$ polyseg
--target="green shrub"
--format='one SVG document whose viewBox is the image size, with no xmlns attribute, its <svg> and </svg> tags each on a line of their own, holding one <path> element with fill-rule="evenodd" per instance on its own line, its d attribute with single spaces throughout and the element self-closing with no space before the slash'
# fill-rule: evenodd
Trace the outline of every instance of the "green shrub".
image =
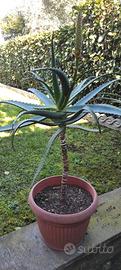
<svg viewBox="0 0 121 270">
<path fill-rule="evenodd" d="M 93 74 L 98 75 L 104 73 L 118 73 L 121 65 L 120 61 L 121 57 L 120 39 L 121 35 L 121 7 L 119 3 L 113 3 L 113 0 L 91 0 L 84 4 L 82 8 L 83 10 L 83 29 L 82 33 L 83 41 L 82 53 L 80 57 L 80 64 L 77 78 L 83 79 L 86 72 L 86 76 L 93 75 Z M 20 88 L 26 89 L 30 85 L 30 81 L 23 81 L 22 78 L 29 76 L 24 71 L 29 71 L 31 67 L 36 67 L 50 64 L 50 41 L 51 33 L 39 33 L 35 35 L 28 35 L 16 38 L 10 41 L 6 41 L 3 45 L 0 46 L 0 82 L 6 84 Z M 75 32 L 74 27 L 67 26 L 59 29 L 55 34 L 56 52 L 57 56 L 62 68 L 70 74 L 70 78 L 74 73 L 75 64 L 74 49 L 74 42 Z M 119 90 L 117 85 L 117 91 Z"/>
</svg>

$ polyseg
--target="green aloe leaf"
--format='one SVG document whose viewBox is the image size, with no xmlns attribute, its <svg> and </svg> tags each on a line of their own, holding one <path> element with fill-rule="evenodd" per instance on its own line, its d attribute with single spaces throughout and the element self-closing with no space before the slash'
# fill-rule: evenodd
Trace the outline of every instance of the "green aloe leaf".
<svg viewBox="0 0 121 270">
<path fill-rule="evenodd" d="M 98 127 L 100 134 L 101 132 L 101 127 L 99 123 L 98 117 L 97 116 L 93 110 L 93 109 L 89 107 L 91 106 L 86 105 L 85 107 L 84 105 L 84 110 L 86 110 L 91 114 L 95 121 Z"/>
<path fill-rule="evenodd" d="M 83 109 L 83 106 L 71 105 L 73 106 L 67 107 L 66 106 L 65 112 L 70 113 L 76 113 L 82 109 Z"/>
<path fill-rule="evenodd" d="M 69 85 L 69 81 L 66 75 L 61 69 L 55 68 L 44 68 L 51 71 L 57 75 L 61 82 L 62 87 L 62 91 L 65 97 L 67 97 L 69 94 L 70 90 Z"/>
<path fill-rule="evenodd" d="M 70 128 L 79 129 L 90 132 L 98 132 L 99 134 L 99 129 L 97 129 L 87 128 L 82 125 L 68 125 L 65 127 Z"/>
<path fill-rule="evenodd" d="M 13 105 L 22 109 L 23 109 L 27 111 L 31 110 L 39 106 L 37 104 L 33 104 L 29 103 L 31 104 L 27 103 L 18 101 L 10 100 L 2 100 L 4 101 L 0 101 L 1 105 L 3 103 Z"/>
<path fill-rule="evenodd" d="M 85 117 L 87 113 L 90 113 L 93 117 L 95 120 L 95 121 L 97 124 L 99 131 L 100 133 L 101 131 L 101 130 L 99 122 L 97 117 L 95 113 L 90 107 L 91 106 L 86 105 L 84 106 L 77 106 L 76 111 L 76 113 L 66 120 L 66 124 L 69 123 L 67 124 L 71 124 L 78 121 L 84 117 L 84 115 Z M 76 107 L 75 105 L 74 107 Z M 77 109 L 78 107 L 78 111 Z"/>
<path fill-rule="evenodd" d="M 13 123 L 3 126 L 0 127 L 0 132 L 6 132 L 13 131 L 13 127 L 17 126 L 16 125 L 14 121 Z M 22 123 L 20 126 L 20 128 L 28 126 L 33 124 L 35 120 L 36 121 L 39 123 L 40 117 L 38 116 L 36 117 L 34 117 L 30 119 L 26 119 L 30 121 L 26 123 Z M 43 117 L 43 121 L 45 118 L 46 117 Z"/>
<path fill-rule="evenodd" d="M 105 113 L 115 115 L 121 116 L 121 108 L 118 108 L 112 105 L 106 104 L 89 104 L 88 107 L 92 110 L 94 111 L 92 112 L 99 113 Z"/>
<path fill-rule="evenodd" d="M 85 104 L 91 100 L 95 96 L 100 92 L 109 86 L 113 83 L 117 81 L 118 80 L 120 79 L 117 79 L 104 83 L 98 87 L 93 90 L 85 96 L 80 100 L 74 104 L 77 106 L 81 106 Z"/>
<path fill-rule="evenodd" d="M 56 68 L 52 67 L 54 68 L 48 68 L 44 67 L 46 68 L 40 68 L 34 69 L 35 71 L 40 70 L 45 70 L 52 71 L 52 73 L 54 73 L 60 80 L 62 87 L 62 92 L 66 98 L 70 93 L 70 90 L 68 77 L 66 75 L 61 69 Z M 58 91 L 56 90 L 60 91 L 60 95 L 61 93 L 60 87 L 59 89 L 56 87 L 55 91 Z M 59 94 L 58 99 L 60 96 Z"/>
<path fill-rule="evenodd" d="M 62 123 L 68 125 L 68 124 L 72 124 L 84 118 L 88 113 L 88 112 L 79 111 L 77 114 L 72 115 L 72 116 L 65 119 L 65 121 L 64 119 Z"/>
<path fill-rule="evenodd" d="M 55 119 L 60 119 L 64 117 L 65 117 L 66 113 L 62 112 L 55 112 L 51 111 L 41 110 L 37 109 L 39 110 L 33 110 L 20 112 L 17 117 L 16 119 L 20 118 L 22 116 L 28 114 L 26 115 L 30 114 L 31 116 L 31 114 L 43 116 L 49 119 L 53 119 L 57 120 Z"/>
<path fill-rule="evenodd" d="M 18 123 L 17 123 L 14 121 L 12 125 L 12 145 L 14 149 L 13 141 L 14 143 L 14 136 L 18 129 L 22 127 L 29 126 L 29 125 L 39 123 L 40 124 L 43 119 L 44 121 L 45 117 L 34 117 L 32 118 L 23 120 Z"/>
<path fill-rule="evenodd" d="M 34 94 L 47 106 L 51 107 L 55 107 L 55 105 L 52 99 L 48 98 L 45 94 L 38 90 L 34 88 L 28 88 L 28 90 L 26 90 Z"/>
<path fill-rule="evenodd" d="M 70 95 L 69 101 L 72 101 L 76 96 L 77 98 L 77 95 L 81 93 L 82 90 L 83 92 L 83 88 L 84 89 L 90 84 L 96 80 L 97 78 L 93 76 L 91 76 L 85 79 L 73 89 Z"/>
<path fill-rule="evenodd" d="M 8 132 L 12 130 L 13 130 L 13 125 L 11 124 L 3 126 L 0 127 L 0 132 Z"/>
<path fill-rule="evenodd" d="M 31 184 L 31 188 L 32 187 L 37 177 L 43 168 L 45 164 L 45 162 L 51 148 L 51 147 L 56 139 L 60 134 L 63 130 L 63 128 L 59 128 L 51 137 L 49 140 L 47 145 L 44 151 L 44 153 L 38 166 L 34 176 L 33 180 Z"/>
<path fill-rule="evenodd" d="M 45 83 L 43 79 L 38 75 L 33 71 L 35 70 L 31 70 L 30 73 L 31 75 L 32 73 L 33 77 L 34 80 L 39 82 L 40 84 L 40 86 L 41 84 L 46 92 L 47 94 L 48 92 L 48 94 L 52 99 L 54 94 L 51 88 L 49 87 L 47 83 Z"/>
<path fill-rule="evenodd" d="M 41 124 L 46 126 L 53 127 L 59 126 L 60 125 L 52 122 L 46 122 L 42 121 Z"/>
</svg>

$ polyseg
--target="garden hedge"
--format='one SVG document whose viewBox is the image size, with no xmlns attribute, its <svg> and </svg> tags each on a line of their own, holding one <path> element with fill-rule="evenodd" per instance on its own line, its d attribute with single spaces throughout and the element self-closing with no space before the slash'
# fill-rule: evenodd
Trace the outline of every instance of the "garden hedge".
<svg viewBox="0 0 121 270">
<path fill-rule="evenodd" d="M 82 52 L 80 58 L 80 62 L 78 76 L 81 79 L 87 76 L 95 74 L 95 75 L 109 73 L 119 74 L 121 65 L 121 6 L 119 2 L 114 4 L 112 0 L 92 0 L 87 2 L 87 4 L 83 5 L 83 29 L 82 38 L 83 36 Z M 29 71 L 32 67 L 45 66 L 50 65 L 51 58 L 50 49 L 50 45 L 51 33 L 43 33 L 31 34 L 13 39 L 5 42 L 4 44 L 0 46 L 0 82 L 6 84 L 20 88 L 26 89 L 30 84 L 30 80 L 23 80 L 24 77 L 28 77 L 28 74 L 24 71 Z M 55 48 L 58 61 L 63 69 L 70 74 L 70 78 L 74 73 L 75 62 L 74 53 L 74 45 L 75 31 L 73 26 L 66 26 L 61 28 L 55 32 Z"/>
</svg>

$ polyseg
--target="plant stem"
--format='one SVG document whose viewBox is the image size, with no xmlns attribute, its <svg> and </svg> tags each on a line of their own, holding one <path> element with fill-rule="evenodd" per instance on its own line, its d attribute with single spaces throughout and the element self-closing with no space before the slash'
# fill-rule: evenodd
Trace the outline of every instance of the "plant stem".
<svg viewBox="0 0 121 270">
<path fill-rule="evenodd" d="M 63 169 L 62 177 L 61 182 L 61 193 L 62 197 L 64 197 L 65 185 L 67 184 L 67 180 L 69 168 L 68 157 L 67 149 L 66 136 L 65 138 L 66 130 L 66 126 L 62 132 L 61 131 L 60 137 L 61 149 L 62 153 Z"/>
</svg>

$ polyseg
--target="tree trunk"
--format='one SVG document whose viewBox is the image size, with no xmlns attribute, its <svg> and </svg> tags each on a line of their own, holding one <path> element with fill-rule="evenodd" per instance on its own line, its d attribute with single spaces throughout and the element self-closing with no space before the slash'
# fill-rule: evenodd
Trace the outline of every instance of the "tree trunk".
<svg viewBox="0 0 121 270">
<path fill-rule="evenodd" d="M 62 153 L 63 169 L 61 184 L 61 193 L 62 197 L 64 197 L 65 189 L 66 189 L 67 179 L 69 168 L 68 158 L 67 147 L 65 135 L 66 131 L 66 128 L 61 132 L 60 137 L 61 149 Z"/>
</svg>

